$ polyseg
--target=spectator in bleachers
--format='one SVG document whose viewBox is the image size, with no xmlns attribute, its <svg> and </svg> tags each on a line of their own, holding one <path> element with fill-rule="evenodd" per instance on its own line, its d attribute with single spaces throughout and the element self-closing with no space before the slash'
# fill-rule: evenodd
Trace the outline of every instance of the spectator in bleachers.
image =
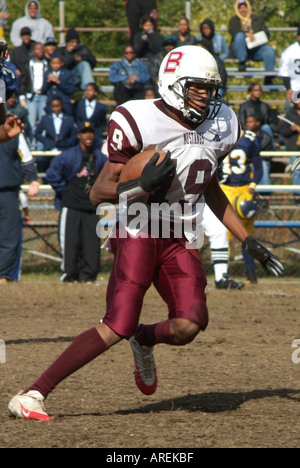
<svg viewBox="0 0 300 468">
<path fill-rule="evenodd" d="M 45 113 L 45 108 L 47 97 L 42 91 L 44 75 L 48 67 L 48 63 L 44 56 L 44 48 L 42 43 L 35 43 L 33 50 L 33 55 L 27 67 L 24 71 L 25 76 L 23 81 L 22 94 L 24 93 L 26 98 L 26 104 L 29 115 L 29 120 L 34 136 L 37 124 Z M 36 150 L 36 143 L 33 138 L 31 145 L 31 150 Z"/>
<path fill-rule="evenodd" d="M 140 22 L 142 17 L 146 15 L 152 17 L 155 21 L 157 25 L 158 17 L 156 0 L 125 0 L 126 15 L 127 17 L 129 29 L 129 43 L 133 46 L 134 42 L 134 38 L 137 33 L 140 32 Z"/>
<path fill-rule="evenodd" d="M 55 38 L 56 37 L 48 37 L 45 42 L 44 45 L 44 55 L 50 65 L 50 62 L 52 55 L 56 52 L 57 48 L 57 42 Z"/>
<path fill-rule="evenodd" d="M 58 51 L 63 59 L 65 67 L 73 72 L 75 79 L 75 84 L 77 88 L 84 91 L 87 84 L 95 81 L 93 75 L 93 70 L 97 63 L 97 61 L 94 55 L 89 48 L 80 42 L 80 34 L 74 29 L 72 28 L 68 30 L 66 37 L 66 46 L 58 48 Z"/>
<path fill-rule="evenodd" d="M 119 105 L 129 100 L 140 99 L 143 97 L 145 85 L 149 83 L 151 77 L 147 66 L 140 60 L 136 59 L 135 51 L 132 46 L 128 45 L 124 50 L 124 56 L 120 61 L 116 62 L 110 67 L 109 76 L 109 80 L 114 86 L 114 98 Z"/>
<path fill-rule="evenodd" d="M 22 42 L 20 36 L 20 32 L 23 27 L 30 27 L 32 34 L 32 39 L 36 42 L 45 43 L 47 37 L 54 36 L 53 27 L 49 21 L 42 17 L 42 13 L 40 3 L 36 0 L 31 0 L 27 2 L 25 9 L 25 16 L 22 17 L 16 20 L 12 25 L 10 37 L 12 44 L 16 47 L 20 46 Z"/>
<path fill-rule="evenodd" d="M 200 28 L 200 35 L 196 37 L 197 42 L 202 39 L 206 39 L 212 42 L 214 54 L 218 56 L 223 62 L 228 58 L 230 54 L 229 49 L 226 43 L 226 41 L 223 35 L 215 32 L 215 26 L 214 22 L 210 19 L 205 19 L 200 25 L 199 30 Z"/>
<path fill-rule="evenodd" d="M 273 72 L 275 69 L 275 63 L 276 57 L 275 50 L 270 46 L 267 43 L 270 37 L 269 31 L 263 19 L 252 14 L 251 6 L 248 0 L 237 0 L 235 3 L 235 10 L 236 14 L 230 19 L 228 29 L 232 39 L 231 45 L 234 56 L 238 59 L 239 65 L 239 71 L 246 71 L 246 63 L 248 60 L 259 61 L 264 61 L 265 72 Z M 265 42 L 263 44 L 253 47 L 255 37 L 254 35 L 259 32 L 264 32 L 266 36 Z M 272 83 L 272 76 L 265 76 L 265 84 L 267 85 Z"/>
<path fill-rule="evenodd" d="M 273 140 L 270 135 L 270 134 L 262 130 L 261 123 L 259 119 L 256 115 L 249 114 L 246 119 L 246 124 L 247 122 L 246 128 L 250 129 L 256 133 L 256 138 L 258 142 L 260 147 L 260 151 L 273 151 L 274 149 L 273 144 Z M 261 185 L 271 185 L 270 173 L 271 171 L 271 158 L 267 158 L 262 157 L 263 171 L 263 175 L 259 183 Z M 266 192 L 262 195 L 269 195 Z"/>
<path fill-rule="evenodd" d="M 213 46 L 212 42 L 209 40 L 204 38 L 202 39 L 197 39 L 196 44 L 197 45 L 209 51 L 214 57 L 218 65 L 219 70 L 222 80 L 222 84 L 223 84 L 222 88 L 220 87 L 218 91 L 220 96 L 224 97 L 226 93 L 226 89 L 228 76 L 227 73 L 226 68 L 224 63 L 219 56 L 214 53 Z"/>
<path fill-rule="evenodd" d="M 7 8 L 6 1 L 4 0 L 0 0 L 0 37 L 4 38 L 5 36 L 4 30 L 7 24 L 8 18 L 9 16 Z"/>
<path fill-rule="evenodd" d="M 96 232 L 96 227 L 99 219 L 89 198 L 90 191 L 105 163 L 107 158 L 94 143 L 95 129 L 91 126 L 83 126 L 78 133 L 79 144 L 66 150 L 53 160 L 46 176 L 56 193 L 55 207 L 61 210 L 59 235 L 63 260 L 62 265 L 63 274 L 61 278 L 61 282 L 75 282 L 94 283 L 100 270 L 100 240 Z"/>
<path fill-rule="evenodd" d="M 73 116 L 66 114 L 63 110 L 63 103 L 61 97 L 53 97 L 50 105 L 51 109 L 49 113 L 45 114 L 42 118 L 37 128 L 34 136 L 42 145 L 44 151 L 62 151 L 73 146 L 77 143 L 77 128 Z M 44 173 L 48 168 L 51 162 L 50 157 L 44 156 L 38 156 L 37 161 L 38 171 Z"/>
<path fill-rule="evenodd" d="M 176 47 L 182 46 L 185 45 L 194 45 L 196 44 L 196 40 L 195 36 L 191 34 L 189 18 L 183 17 L 179 19 L 178 24 L 178 30 L 172 34 L 176 41 Z"/>
<path fill-rule="evenodd" d="M 163 39 L 160 33 L 156 31 L 156 25 L 155 21 L 152 17 L 148 16 L 144 16 L 142 19 L 142 31 L 134 36 L 134 48 L 137 58 L 139 59 L 147 66 L 151 76 L 151 80 L 154 85 L 157 83 L 159 68 L 163 58 L 162 49 L 162 43 Z"/>
<path fill-rule="evenodd" d="M 155 87 L 151 86 L 145 86 L 144 93 L 144 99 L 157 99 L 159 96 L 157 91 Z"/>
<path fill-rule="evenodd" d="M 25 107 L 20 104 L 18 96 L 16 92 L 13 92 L 12 96 L 8 99 L 7 100 L 5 106 L 6 112 L 15 115 L 17 115 L 21 120 L 24 125 L 24 130 L 26 139 L 29 144 L 32 140 L 32 131 L 29 120 L 28 115 L 28 111 Z"/>
<path fill-rule="evenodd" d="M 170 34 L 163 38 L 162 43 L 163 52 L 163 56 L 165 56 L 172 50 L 177 47 L 177 42 L 175 38 L 172 34 Z"/>
<path fill-rule="evenodd" d="M 52 101 L 53 97 L 61 97 L 63 104 L 64 112 L 70 115 L 74 114 L 73 113 L 73 108 L 71 103 L 71 99 L 75 91 L 75 79 L 73 73 L 65 68 L 62 57 L 55 52 L 52 56 L 50 60 L 50 67 L 44 74 L 43 84 L 42 89 L 42 94 L 47 95 L 46 112 L 50 112 L 50 105 Z"/>
<path fill-rule="evenodd" d="M 31 30 L 27 27 L 23 27 L 20 32 L 20 35 L 22 43 L 19 47 L 14 47 L 10 55 L 10 61 L 16 66 L 18 79 L 19 79 L 21 101 L 22 105 L 26 106 L 25 101 L 25 96 L 26 92 L 24 89 L 24 85 L 26 88 L 26 84 L 28 69 L 28 64 L 32 54 L 35 43 L 31 38 Z"/>
<path fill-rule="evenodd" d="M 86 87 L 85 92 L 83 98 L 76 101 L 74 105 L 73 114 L 78 128 L 82 128 L 84 124 L 88 124 L 95 128 L 95 145 L 101 148 L 103 142 L 103 138 L 102 136 L 107 124 L 107 106 L 103 104 L 98 101 L 99 89 L 98 85 L 95 83 L 89 83 Z"/>
<path fill-rule="evenodd" d="M 289 111 L 290 109 L 294 91 L 299 93 L 300 89 L 300 27 L 298 27 L 297 32 L 297 40 L 291 45 L 284 50 L 281 56 L 280 63 L 278 71 L 278 75 L 283 78 L 283 82 L 286 89 L 286 111 Z"/>
<path fill-rule="evenodd" d="M 0 220 L 0 284 L 18 280 L 17 274 L 19 263 L 19 250 L 21 231 L 20 226 L 19 191 L 21 185 L 25 179 L 30 185 L 28 195 L 33 196 L 37 194 L 39 189 L 39 184 L 37 180 L 37 174 L 34 162 L 23 134 L 5 143 L 0 144 L 1 158 L 0 185 L 0 211 L 1 215 Z"/>
<path fill-rule="evenodd" d="M 51 151 L 64 150 L 76 144 L 77 140 L 77 129 L 74 117 L 65 113 L 63 109 L 63 103 L 62 98 L 57 96 L 52 98 L 50 105 L 50 112 L 44 115 L 41 120 L 35 133 L 35 137 L 43 144 L 43 149 L 46 151 Z"/>
<path fill-rule="evenodd" d="M 275 149 L 274 136 L 274 132 L 275 128 L 272 119 L 272 113 L 270 105 L 268 103 L 261 100 L 261 96 L 263 91 L 261 85 L 255 82 L 256 83 L 251 83 L 248 89 L 249 99 L 240 105 L 239 112 L 239 116 L 242 127 L 245 131 L 246 127 L 246 120 L 249 115 L 255 115 L 260 122 L 262 130 L 269 134 L 272 139 L 273 145 L 273 149 Z"/>
<path fill-rule="evenodd" d="M 296 103 L 290 110 L 286 115 L 286 118 L 294 123 L 292 124 L 288 123 L 282 120 L 279 127 L 279 132 L 285 139 L 286 151 L 300 151 L 300 99 L 298 99 Z M 293 185 L 300 185 L 300 170 L 293 171 Z M 300 191 L 296 191 L 294 194 L 295 196 L 295 202 L 300 206 Z M 297 158 L 296 156 L 291 158 L 291 163 L 295 162 Z"/>
</svg>

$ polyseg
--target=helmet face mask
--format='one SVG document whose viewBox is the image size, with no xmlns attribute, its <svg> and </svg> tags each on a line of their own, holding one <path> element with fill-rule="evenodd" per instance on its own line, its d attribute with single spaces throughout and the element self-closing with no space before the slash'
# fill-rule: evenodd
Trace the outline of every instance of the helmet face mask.
<svg viewBox="0 0 300 468">
<path fill-rule="evenodd" d="M 206 50 L 197 46 L 183 46 L 172 50 L 164 59 L 161 66 L 159 74 L 159 91 L 164 101 L 172 107 L 182 112 L 185 118 L 195 123 L 201 123 L 207 119 L 214 119 L 221 108 L 222 102 L 222 98 L 218 94 L 218 90 L 222 83 L 217 64 L 213 56 Z M 194 87 L 200 89 L 205 89 L 207 96 L 203 96 L 192 89 Z"/>
</svg>

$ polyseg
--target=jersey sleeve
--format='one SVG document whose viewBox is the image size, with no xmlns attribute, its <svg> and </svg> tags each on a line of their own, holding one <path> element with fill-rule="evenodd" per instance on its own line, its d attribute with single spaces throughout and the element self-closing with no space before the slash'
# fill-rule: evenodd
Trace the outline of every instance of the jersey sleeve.
<svg viewBox="0 0 300 468">
<path fill-rule="evenodd" d="M 112 162 L 125 164 L 132 157 L 141 151 L 142 147 L 142 138 L 136 122 L 128 110 L 125 107 L 121 106 L 115 111 L 114 111 L 111 117 L 108 128 L 108 146 L 109 160 Z"/>
</svg>

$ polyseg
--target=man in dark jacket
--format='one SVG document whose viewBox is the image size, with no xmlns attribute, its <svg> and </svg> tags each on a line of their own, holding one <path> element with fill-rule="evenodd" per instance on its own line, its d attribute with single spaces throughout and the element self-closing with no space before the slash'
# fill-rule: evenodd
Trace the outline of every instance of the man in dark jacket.
<svg viewBox="0 0 300 468">
<path fill-rule="evenodd" d="M 0 284 L 16 280 L 12 271 L 18 270 L 19 256 L 19 248 L 21 237 L 21 218 L 19 206 L 19 189 L 25 178 L 30 185 L 28 195 L 31 196 L 38 194 L 39 184 L 37 181 L 37 174 L 34 162 L 23 134 L 5 143 L 0 144 L 0 157 L 1 161 L 0 182 Z"/>
<path fill-rule="evenodd" d="M 53 160 L 46 174 L 47 180 L 52 186 L 56 193 L 55 207 L 61 210 L 59 233 L 63 261 L 62 266 L 63 274 L 61 278 L 61 282 L 94 282 L 100 270 L 100 241 L 97 235 L 96 230 L 98 219 L 95 210 L 89 199 L 90 190 L 107 160 L 106 156 L 94 146 L 95 130 L 92 126 L 83 126 L 78 132 L 79 145 L 66 150 Z"/>
<path fill-rule="evenodd" d="M 66 46 L 58 49 L 59 52 L 63 59 L 65 67 L 73 72 L 75 77 L 75 84 L 79 89 L 84 90 L 87 84 L 95 81 L 93 77 L 92 70 L 95 68 L 97 61 L 95 57 L 88 47 L 80 43 L 80 37 L 78 32 L 74 29 L 69 29 L 66 36 Z"/>
<path fill-rule="evenodd" d="M 247 117 L 255 115 L 259 121 L 261 125 L 262 130 L 269 134 L 273 141 L 273 149 L 275 149 L 274 144 L 274 137 L 273 133 L 276 128 L 276 126 L 273 121 L 271 108 L 270 108 L 269 104 L 261 100 L 262 90 L 262 86 L 258 83 L 251 83 L 248 89 L 248 91 L 250 98 L 240 105 L 239 114 L 240 121 L 243 129 L 246 130 L 246 121 Z"/>
<path fill-rule="evenodd" d="M 32 55 L 33 48 L 35 43 L 31 38 L 31 30 L 27 27 L 23 27 L 20 32 L 22 43 L 20 46 L 14 48 L 11 53 L 10 57 L 10 61 L 16 66 L 17 70 L 17 75 L 19 80 L 20 86 L 20 94 L 25 96 L 26 91 L 28 68 L 28 64 L 30 59 Z"/>
</svg>

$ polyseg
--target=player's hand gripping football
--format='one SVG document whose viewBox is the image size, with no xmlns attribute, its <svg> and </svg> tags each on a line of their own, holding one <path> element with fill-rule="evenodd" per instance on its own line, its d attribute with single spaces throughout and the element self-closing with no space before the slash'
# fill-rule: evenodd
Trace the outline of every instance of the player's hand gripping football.
<svg viewBox="0 0 300 468">
<path fill-rule="evenodd" d="M 159 159 L 159 153 L 155 153 L 145 166 L 140 177 L 139 176 L 141 188 L 146 192 L 151 192 L 158 188 L 160 185 L 165 184 L 174 178 L 175 172 L 175 166 L 171 159 L 171 154 L 169 150 L 164 159 L 160 164 L 156 165 L 156 164 Z"/>
<path fill-rule="evenodd" d="M 168 150 L 162 162 L 157 165 L 156 164 L 158 161 L 160 156 L 158 152 L 155 153 L 147 163 L 143 169 L 142 173 L 138 178 L 124 182 L 119 183 L 117 187 L 117 191 L 118 195 L 126 193 L 134 192 L 137 190 L 142 190 L 143 192 L 150 193 L 155 191 L 159 187 L 164 187 L 172 182 L 175 174 L 176 170 L 174 163 L 171 159 L 171 154 Z"/>
<path fill-rule="evenodd" d="M 260 262 L 263 268 L 268 275 L 272 274 L 277 277 L 283 276 L 284 272 L 284 267 L 277 257 L 275 256 L 267 249 L 262 245 L 252 236 L 248 236 L 243 243 L 243 249 L 252 256 Z"/>
<path fill-rule="evenodd" d="M 293 164 L 291 168 L 292 173 L 293 172 L 297 170 L 300 170 L 300 158 L 298 158 Z"/>
</svg>

